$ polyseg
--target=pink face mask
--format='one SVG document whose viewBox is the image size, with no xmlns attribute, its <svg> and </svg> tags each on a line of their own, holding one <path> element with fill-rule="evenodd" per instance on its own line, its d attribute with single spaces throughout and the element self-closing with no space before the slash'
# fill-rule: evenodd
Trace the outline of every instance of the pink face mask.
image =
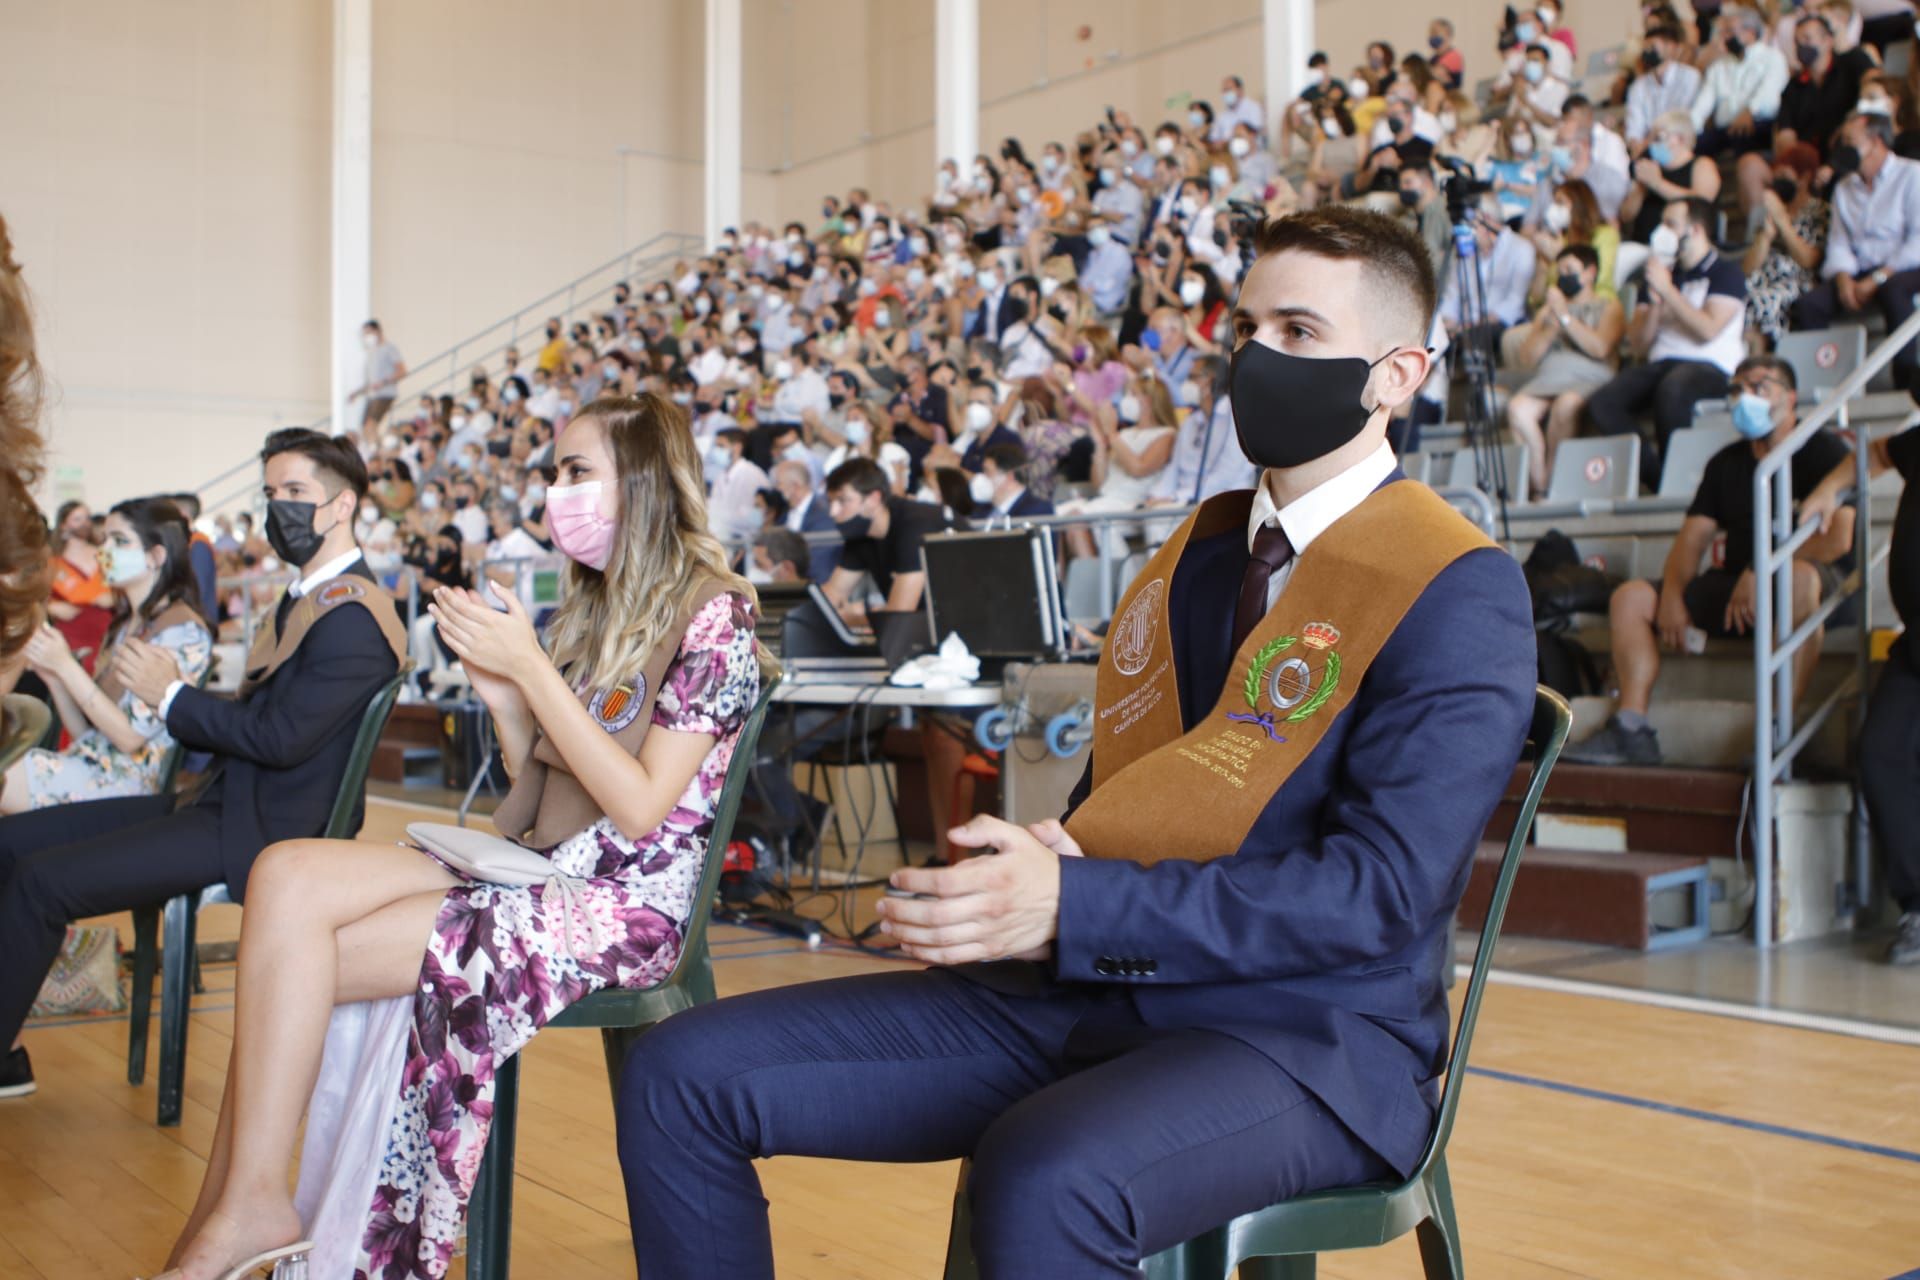
<svg viewBox="0 0 1920 1280">
<path fill-rule="evenodd" d="M 549 531 L 557 548 L 578 563 L 595 570 L 604 570 L 613 548 L 618 523 L 601 515 L 598 508 L 602 484 L 597 480 L 569 486 L 550 487 L 546 493 L 546 515 Z"/>
</svg>

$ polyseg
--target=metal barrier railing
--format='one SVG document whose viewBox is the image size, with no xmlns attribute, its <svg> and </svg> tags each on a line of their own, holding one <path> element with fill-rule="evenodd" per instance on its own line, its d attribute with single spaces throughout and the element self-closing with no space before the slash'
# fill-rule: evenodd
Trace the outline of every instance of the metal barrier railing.
<svg viewBox="0 0 1920 1280">
<path fill-rule="evenodd" d="M 697 251 L 701 242 L 697 236 L 675 232 L 656 235 L 414 366 L 394 389 L 396 400 L 437 393 L 455 384 L 463 371 L 475 363 L 491 366 L 508 348 L 518 345 L 524 333 L 545 337 L 542 327 L 547 317 L 557 314 L 565 325 L 574 322 L 580 309 L 611 298 L 614 286 L 648 273 L 678 257 Z M 202 497 L 203 513 L 211 514 L 253 494 L 257 488 L 249 472 L 258 462 L 251 455 L 193 489 Z M 311 429 L 325 431 L 332 426 L 330 415 L 307 425 Z"/>
<path fill-rule="evenodd" d="M 1856 697 L 1855 730 L 1864 714 L 1871 659 L 1872 571 L 1890 552 L 1890 541 L 1875 554 L 1871 545 L 1868 433 L 1856 431 L 1853 446 L 1859 513 L 1854 523 L 1854 569 L 1838 590 L 1796 627 L 1792 617 L 1792 572 L 1796 553 L 1819 531 L 1815 520 L 1793 525 L 1792 458 L 1828 424 L 1849 430 L 1849 402 L 1866 392 L 1869 381 L 1905 346 L 1920 336 L 1920 313 L 1892 331 L 1842 383 L 1790 435 L 1761 460 L 1754 475 L 1754 570 L 1755 575 L 1754 678 L 1755 725 L 1753 767 L 1755 946 L 1765 948 L 1773 945 L 1773 860 L 1779 784 L 1790 780 L 1794 760 L 1848 697 Z M 1793 659 L 1840 606 L 1857 596 L 1858 646 L 1854 671 L 1795 728 Z M 1852 865 L 1849 910 L 1865 908 L 1871 896 L 1870 833 L 1856 784 L 1850 838 Z"/>
</svg>

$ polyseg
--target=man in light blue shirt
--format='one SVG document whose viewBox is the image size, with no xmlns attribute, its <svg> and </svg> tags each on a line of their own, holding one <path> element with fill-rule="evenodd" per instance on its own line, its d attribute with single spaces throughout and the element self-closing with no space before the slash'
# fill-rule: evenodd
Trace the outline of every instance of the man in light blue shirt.
<svg viewBox="0 0 1920 1280">
<path fill-rule="evenodd" d="M 1627 93 L 1624 134 L 1633 158 L 1639 158 L 1649 143 L 1652 124 L 1661 116 L 1672 110 L 1691 110 L 1702 83 L 1700 71 L 1685 61 L 1685 44 L 1678 29 L 1668 24 L 1655 24 L 1647 30 L 1641 60 L 1642 74 L 1635 78 Z"/>
<path fill-rule="evenodd" d="M 1484 301 L 1484 319 L 1498 331 L 1527 320 L 1527 296 L 1536 263 L 1532 247 L 1497 219 L 1497 206 L 1490 202 L 1482 207 L 1475 230 L 1480 286 L 1471 301 L 1476 308 Z M 1445 269 L 1440 314 L 1450 334 L 1465 324 L 1457 259 L 1450 259 Z"/>
<path fill-rule="evenodd" d="M 1121 165 L 1118 153 L 1111 150 L 1103 160 L 1101 172 L 1103 187 L 1091 199 L 1093 210 L 1108 221 L 1113 232 L 1130 245 L 1138 245 L 1144 227 L 1146 198 L 1141 188 Z"/>
<path fill-rule="evenodd" d="M 1196 360 L 1186 386 L 1180 389 L 1193 405 L 1181 424 L 1169 465 L 1161 471 L 1150 505 L 1187 505 L 1233 489 L 1254 487 L 1258 482 L 1258 470 L 1239 447 L 1229 397 L 1219 393 L 1225 380 L 1225 361 L 1217 357 L 1204 357 Z"/>
<path fill-rule="evenodd" d="M 1103 220 L 1096 220 L 1089 226 L 1086 238 L 1088 247 L 1085 263 L 1079 271 L 1080 283 L 1102 318 L 1116 317 L 1124 310 L 1133 279 L 1133 263 L 1128 249 L 1115 238 L 1113 227 Z"/>
<path fill-rule="evenodd" d="M 1832 218 L 1822 270 L 1823 283 L 1803 294 L 1790 309 L 1790 325 L 1795 330 L 1828 329 L 1840 313 L 1879 309 L 1891 331 L 1914 312 L 1916 289 L 1920 289 L 1920 163 L 1893 155 L 1894 123 L 1884 115 L 1857 112 L 1846 121 L 1832 157 L 1837 173 L 1844 168 L 1848 147 L 1859 156 L 1857 168 L 1836 182 L 1832 198 Z M 1895 380 L 1910 393 L 1920 397 L 1920 362 L 1911 343 L 1894 358 Z"/>
</svg>

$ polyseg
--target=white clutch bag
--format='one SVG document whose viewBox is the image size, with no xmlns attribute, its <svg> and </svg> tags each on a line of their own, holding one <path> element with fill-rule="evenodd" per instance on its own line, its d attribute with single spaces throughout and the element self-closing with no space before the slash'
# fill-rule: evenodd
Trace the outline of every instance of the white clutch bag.
<svg viewBox="0 0 1920 1280">
<path fill-rule="evenodd" d="M 510 840 L 473 829 L 438 823 L 413 823 L 405 828 L 409 838 L 440 858 L 456 871 L 476 880 L 505 885 L 526 886 L 544 883 L 558 874 L 550 859 Z"/>
</svg>

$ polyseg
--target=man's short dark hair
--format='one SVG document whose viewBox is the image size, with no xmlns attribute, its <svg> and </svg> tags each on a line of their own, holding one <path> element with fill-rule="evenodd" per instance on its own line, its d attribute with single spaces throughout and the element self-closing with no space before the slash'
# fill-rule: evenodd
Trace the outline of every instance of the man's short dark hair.
<svg viewBox="0 0 1920 1280">
<path fill-rule="evenodd" d="M 1403 165 L 1400 170 L 1402 174 L 1414 174 L 1424 176 L 1431 183 L 1437 185 L 1437 178 L 1430 163 L 1417 163 Z"/>
<path fill-rule="evenodd" d="M 369 488 L 365 465 L 357 450 L 341 438 L 329 436 L 309 428 L 284 428 L 273 432 L 267 437 L 259 456 L 263 465 L 274 457 L 287 453 L 298 453 L 310 459 L 321 476 L 353 490 L 358 500 L 365 500 Z"/>
<path fill-rule="evenodd" d="M 1713 202 L 1701 197 L 1691 196 L 1679 202 L 1686 208 L 1689 223 L 1710 233 L 1714 230 L 1717 220 L 1717 209 Z"/>
<path fill-rule="evenodd" d="M 1593 111 L 1593 102 L 1584 94 L 1576 93 L 1569 96 L 1562 104 L 1562 115 L 1573 111 L 1580 110 Z"/>
<path fill-rule="evenodd" d="M 829 496 L 837 492 L 850 489 L 862 497 L 877 493 L 885 495 L 889 488 L 887 478 L 881 467 L 870 458 L 854 457 L 845 461 L 827 476 L 825 490 Z"/>
<path fill-rule="evenodd" d="M 1407 222 L 1353 205 L 1327 205 L 1265 221 L 1254 238 L 1258 256 L 1293 251 L 1330 259 L 1359 261 L 1376 294 L 1403 301 L 1408 331 L 1418 330 L 1412 341 L 1424 340 L 1436 306 L 1437 290 L 1432 263 L 1424 240 Z"/>
<path fill-rule="evenodd" d="M 1780 357 L 1770 353 L 1760 353 L 1746 357 L 1736 368 L 1733 378 L 1738 379 L 1751 371 L 1762 370 L 1775 375 L 1787 386 L 1798 393 L 1797 375 L 1792 365 Z"/>
<path fill-rule="evenodd" d="M 377 319 L 370 318 L 363 323 L 363 328 L 372 330 L 377 332 L 381 331 L 381 326 Z"/>
<path fill-rule="evenodd" d="M 776 521 L 784 520 L 790 511 L 790 505 L 785 494 L 775 487 L 770 486 L 757 489 L 756 495 Z"/>
<path fill-rule="evenodd" d="M 1598 269 L 1600 260 L 1597 250 L 1591 244 L 1566 244 L 1556 256 L 1556 259 L 1572 258 L 1576 260 L 1584 267 Z"/>
<path fill-rule="evenodd" d="M 736 442 L 744 443 L 746 439 L 745 431 L 737 427 L 724 427 L 715 432 L 715 439 L 719 441 Z"/>
<path fill-rule="evenodd" d="M 1676 44 L 1685 43 L 1679 27 L 1666 23 L 1655 23 L 1648 28 L 1645 34 L 1645 39 L 1649 41 L 1657 39 Z"/>
<path fill-rule="evenodd" d="M 783 562 L 790 563 L 803 581 L 809 579 L 810 560 L 807 543 L 801 535 L 785 527 L 762 530 L 754 539 L 754 545 L 766 548 L 770 564 L 777 565 Z"/>
<path fill-rule="evenodd" d="M 1893 122 L 1889 117 L 1876 112 L 1855 112 L 1851 119 L 1859 119 L 1863 122 L 1868 132 L 1880 140 L 1883 146 L 1889 149 L 1893 146 L 1896 134 Z"/>
<path fill-rule="evenodd" d="M 1027 465 L 1029 459 L 1025 446 L 1016 442 L 1003 442 L 989 446 L 983 450 L 982 456 L 984 461 L 992 462 L 1002 474 L 1013 474 Z"/>
<path fill-rule="evenodd" d="M 1801 28 L 1809 24 L 1816 24 L 1823 28 L 1830 38 L 1835 35 L 1831 22 L 1823 15 L 1809 11 L 1805 11 L 1795 24 L 1793 30 L 1797 34 Z"/>
</svg>

